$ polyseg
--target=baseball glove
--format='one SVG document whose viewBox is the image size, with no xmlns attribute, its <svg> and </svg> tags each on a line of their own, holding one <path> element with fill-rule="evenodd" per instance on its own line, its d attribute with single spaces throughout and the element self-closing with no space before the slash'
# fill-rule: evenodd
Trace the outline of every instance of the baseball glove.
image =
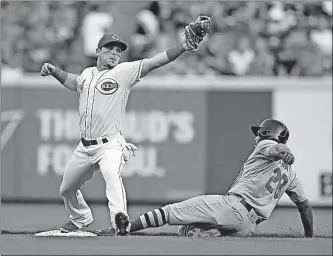
<svg viewBox="0 0 333 256">
<path fill-rule="evenodd" d="M 199 16 L 196 20 L 185 27 L 184 38 L 183 44 L 186 51 L 194 52 L 197 50 L 200 43 L 203 39 L 205 35 L 211 32 L 211 17 L 207 16 Z"/>
</svg>

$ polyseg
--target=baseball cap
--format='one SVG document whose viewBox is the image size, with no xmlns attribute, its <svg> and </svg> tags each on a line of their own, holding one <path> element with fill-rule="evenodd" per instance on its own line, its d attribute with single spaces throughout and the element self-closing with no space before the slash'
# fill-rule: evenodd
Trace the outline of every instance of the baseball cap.
<svg viewBox="0 0 333 256">
<path fill-rule="evenodd" d="M 99 40 L 98 44 L 98 48 L 100 48 L 105 45 L 110 43 L 120 47 L 122 51 L 125 51 L 127 48 L 127 44 L 121 40 L 119 36 L 115 34 L 104 34 L 102 38 Z"/>
</svg>

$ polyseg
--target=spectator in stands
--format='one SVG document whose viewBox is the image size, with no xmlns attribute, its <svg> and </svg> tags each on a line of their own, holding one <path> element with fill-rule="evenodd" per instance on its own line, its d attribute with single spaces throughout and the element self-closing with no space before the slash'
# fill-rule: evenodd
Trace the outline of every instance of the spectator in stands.
<svg viewBox="0 0 333 256">
<path fill-rule="evenodd" d="M 65 69 L 67 68 L 67 62 L 64 56 L 69 55 L 72 44 L 76 36 L 76 32 L 79 22 L 78 9 L 77 11 L 78 3 L 74 2 L 52 2 L 50 3 L 43 3 L 45 8 L 36 13 L 40 16 L 40 14 L 45 12 L 48 14 L 47 20 L 45 23 L 41 21 L 41 17 L 37 20 L 36 27 L 30 30 L 29 35 L 36 40 L 29 39 L 29 42 L 34 41 L 34 46 L 30 53 L 30 55 L 35 65 L 33 68 L 28 64 L 34 71 L 40 69 L 40 67 L 45 61 L 52 60 L 55 65 Z M 46 24 L 48 25 L 40 29 L 39 23 Z M 40 36 L 34 35 L 39 32 Z M 43 5 L 38 2 L 39 7 Z M 39 56 L 37 60 L 35 56 Z"/>
<path fill-rule="evenodd" d="M 298 62 L 294 75 L 301 76 L 318 76 L 323 74 L 323 66 L 322 64 L 323 60 L 323 56 L 318 46 L 312 43 L 311 43 L 303 47 L 300 55 L 297 60 Z"/>
<path fill-rule="evenodd" d="M 317 19 L 315 28 L 311 30 L 310 35 L 311 40 L 316 43 L 325 55 L 332 55 L 332 30 L 329 26 L 329 20 L 323 16 Z"/>
<path fill-rule="evenodd" d="M 322 3 L 321 1 L 321 5 L 322 9 L 324 12 L 332 17 L 332 1 L 323 1 Z"/>
<path fill-rule="evenodd" d="M 236 74 L 237 75 L 243 75 L 248 74 L 248 72 L 250 68 L 251 63 L 254 61 L 255 55 L 250 45 L 250 41 L 248 37 L 241 37 L 239 41 L 236 42 L 237 46 L 237 48 L 232 50 L 231 51 L 228 55 L 228 59 L 231 67 L 232 72 Z"/>
<path fill-rule="evenodd" d="M 285 5 L 285 3 L 276 1 L 277 2 L 273 2 L 273 6 L 269 9 L 268 14 L 269 18 L 268 27 L 269 33 L 274 34 L 276 34 L 290 30 L 291 28 L 297 24 L 297 21 L 293 10 L 289 9 L 286 10 Z"/>
<path fill-rule="evenodd" d="M 130 45 L 128 53 L 128 57 L 129 61 L 138 60 L 147 57 L 152 57 L 156 52 L 156 44 L 158 39 L 161 35 L 160 27 L 161 27 L 159 19 L 159 4 L 153 1 L 147 9 L 143 9 L 138 12 L 136 16 L 136 22 L 137 26 L 134 33 L 130 36 Z"/>
<path fill-rule="evenodd" d="M 298 72 L 296 68 L 298 64 L 296 55 L 291 46 L 292 45 L 287 45 L 285 46 L 280 48 L 278 52 L 277 53 L 275 61 L 273 70 L 275 75 L 281 76 L 285 76 L 295 74 Z"/>
<path fill-rule="evenodd" d="M 178 35 L 179 37 L 178 32 L 175 27 L 172 21 L 168 20 L 165 20 L 161 25 L 161 34 L 157 37 L 154 46 L 155 46 L 152 50 L 151 48 L 149 54 L 152 56 L 156 54 L 166 48 L 172 47 L 177 43 Z"/>
<path fill-rule="evenodd" d="M 87 58 L 87 66 L 96 65 L 96 46 L 98 41 L 104 34 L 109 32 L 112 26 L 113 22 L 113 18 L 110 13 L 104 11 L 105 4 L 99 3 L 92 3 L 89 8 L 90 10 L 83 19 L 82 24 L 82 34 L 84 50 L 85 54 Z"/>
<path fill-rule="evenodd" d="M 140 10 L 137 14 L 136 18 L 137 26 L 136 34 L 144 35 L 146 37 L 147 43 L 154 41 L 159 34 L 160 32 L 160 26 L 158 16 L 159 13 L 158 8 L 158 4 L 154 1 L 151 6 L 151 8 Z"/>
<path fill-rule="evenodd" d="M 249 72 L 250 74 L 259 75 L 264 75 L 268 76 L 273 74 L 274 57 L 270 51 L 268 41 L 264 38 L 260 36 L 256 38 L 255 47 L 255 56 L 254 60 L 251 64 L 250 70 Z"/>
<path fill-rule="evenodd" d="M 230 2 L 155 1 L 146 3 L 146 7 L 135 15 L 128 16 L 128 28 L 137 22 L 137 28 L 133 27 L 135 33 L 131 32 L 130 46 L 128 60 L 140 59 L 151 56 L 162 48 L 171 47 L 184 32 L 184 26 L 201 14 L 213 15 L 213 27 L 207 45 L 203 45 L 197 54 L 203 71 L 226 75 L 231 74 L 240 75 L 332 75 L 332 1 L 314 2 Z M 91 2 L 60 2 L 56 1 L 42 2 L 18 2 L 6 1 L 1 3 L 2 13 L 1 17 L 2 27 L 1 59 L 4 66 L 21 69 L 27 72 L 39 72 L 40 63 L 47 60 L 73 72 L 82 70 L 86 65 L 86 59 L 91 60 L 95 63 L 95 46 L 97 38 L 117 24 L 110 12 L 114 3 L 98 1 Z M 170 73 L 186 74 L 187 56 L 172 65 L 178 69 L 166 67 L 158 70 L 158 73 Z M 253 51 L 249 45 L 249 39 L 254 42 Z M 79 54 L 84 48 L 87 57 Z M 62 57 L 70 55 L 70 62 Z M 237 49 L 233 49 L 234 42 L 238 44 Z"/>
<path fill-rule="evenodd" d="M 147 46 L 147 42 L 145 36 L 140 34 L 134 34 L 130 37 L 130 41 L 129 43 L 130 47 L 129 51 L 128 56 L 127 55 L 129 61 L 133 61 L 140 60 L 146 57 L 147 55 L 148 48 Z"/>
<path fill-rule="evenodd" d="M 228 54 L 232 48 L 233 41 L 234 39 L 231 33 L 219 33 L 211 34 L 211 37 L 208 41 L 207 45 L 205 49 L 205 53 L 203 54 L 204 60 L 209 68 L 217 74 L 230 75 L 234 75 L 236 74 L 231 72 L 231 68 L 229 64 L 228 58 Z"/>
</svg>

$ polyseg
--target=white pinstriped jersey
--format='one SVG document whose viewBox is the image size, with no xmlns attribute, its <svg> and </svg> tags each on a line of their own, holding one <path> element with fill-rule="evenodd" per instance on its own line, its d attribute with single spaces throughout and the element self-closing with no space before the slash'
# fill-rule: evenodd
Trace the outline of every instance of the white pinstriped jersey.
<svg viewBox="0 0 333 256">
<path fill-rule="evenodd" d="M 257 213 L 266 219 L 270 216 L 280 198 L 285 191 L 293 202 L 303 202 L 306 198 L 303 188 L 291 166 L 286 164 L 282 160 L 276 161 L 269 154 L 270 149 L 278 143 L 271 140 L 264 140 L 259 142 L 255 149 L 244 164 L 243 167 L 234 183 L 230 189 L 229 193 L 237 194 L 243 197 L 246 202 L 252 206 Z"/>
<path fill-rule="evenodd" d="M 124 115 L 129 94 L 131 89 L 140 79 L 142 64 L 142 60 L 131 62 L 124 62 L 119 64 L 112 69 L 100 71 L 97 70 L 97 67 L 91 67 L 84 69 L 80 76 L 78 76 L 76 80 L 77 90 L 79 94 L 79 112 L 80 122 L 79 122 L 81 137 L 88 139 L 96 139 L 96 138 L 112 136 L 121 130 L 121 126 Z"/>
</svg>

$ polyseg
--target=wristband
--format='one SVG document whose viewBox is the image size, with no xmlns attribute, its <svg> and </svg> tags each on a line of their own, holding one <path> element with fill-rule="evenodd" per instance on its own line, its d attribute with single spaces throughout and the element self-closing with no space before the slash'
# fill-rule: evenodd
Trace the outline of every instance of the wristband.
<svg viewBox="0 0 333 256">
<path fill-rule="evenodd" d="M 173 61 L 177 58 L 184 52 L 185 52 L 185 50 L 181 44 L 180 44 L 176 46 L 174 46 L 174 47 L 167 50 L 166 49 L 166 54 L 169 60 L 169 61 Z"/>
<path fill-rule="evenodd" d="M 52 74 L 53 77 L 57 79 L 60 83 L 64 84 L 68 76 L 68 72 L 66 72 L 57 67 L 55 67 L 55 69 L 53 73 Z"/>
</svg>

